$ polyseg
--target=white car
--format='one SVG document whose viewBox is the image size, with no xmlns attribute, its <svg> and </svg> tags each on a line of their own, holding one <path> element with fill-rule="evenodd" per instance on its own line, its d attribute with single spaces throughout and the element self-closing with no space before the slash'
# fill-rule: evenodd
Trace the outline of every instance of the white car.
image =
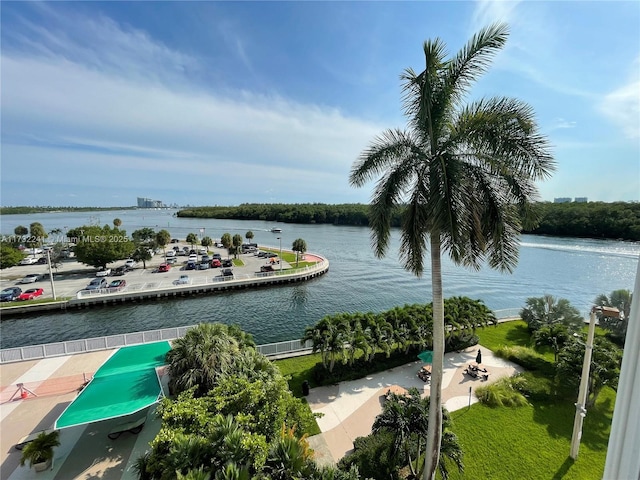
<svg viewBox="0 0 640 480">
<path fill-rule="evenodd" d="M 100 270 L 96 273 L 96 277 L 105 277 L 111 275 L 111 269 L 107 268 L 107 269 Z"/>
<path fill-rule="evenodd" d="M 131 259 L 127 259 L 125 263 L 125 267 L 126 266 L 129 268 L 134 268 L 137 264 L 137 262 L 135 260 Z"/>
<path fill-rule="evenodd" d="M 206 255 L 208 252 L 206 248 L 201 248 L 198 250 L 199 254 L 204 255 Z"/>
<path fill-rule="evenodd" d="M 176 252 L 173 250 L 169 250 L 167 251 L 166 252 L 166 258 L 172 258 L 176 256 Z"/>
<path fill-rule="evenodd" d="M 17 283 L 23 284 L 34 283 L 41 279 L 41 275 L 39 274 L 28 274 Z"/>
<path fill-rule="evenodd" d="M 29 265 L 36 264 L 38 261 L 38 259 L 33 257 L 25 257 L 20 261 L 20 265 Z"/>
<path fill-rule="evenodd" d="M 188 261 L 190 261 L 197 262 L 198 258 L 199 257 L 195 254 L 190 254 L 192 255 L 189 255 Z"/>
<path fill-rule="evenodd" d="M 178 279 L 173 282 L 175 286 L 176 285 L 183 285 L 188 284 L 190 283 L 189 276 L 187 275 L 181 275 Z"/>
</svg>

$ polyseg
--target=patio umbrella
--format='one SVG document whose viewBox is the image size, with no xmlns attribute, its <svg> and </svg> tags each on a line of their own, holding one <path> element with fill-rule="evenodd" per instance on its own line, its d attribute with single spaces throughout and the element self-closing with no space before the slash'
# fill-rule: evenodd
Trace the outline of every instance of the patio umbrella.
<svg viewBox="0 0 640 480">
<path fill-rule="evenodd" d="M 418 357 L 422 362 L 427 363 L 432 363 L 433 353 L 432 351 L 426 350 L 417 355 L 419 356 Z"/>
<path fill-rule="evenodd" d="M 476 358 L 476 362 L 477 364 L 481 364 L 482 360 L 482 356 L 481 351 L 479 348 Z"/>
</svg>

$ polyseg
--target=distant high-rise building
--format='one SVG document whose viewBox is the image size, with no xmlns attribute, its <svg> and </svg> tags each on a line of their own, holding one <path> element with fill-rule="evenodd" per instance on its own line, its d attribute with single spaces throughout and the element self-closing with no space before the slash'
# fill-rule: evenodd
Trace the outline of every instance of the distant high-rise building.
<svg viewBox="0 0 640 480">
<path fill-rule="evenodd" d="M 554 198 L 554 203 L 570 203 L 572 200 L 572 198 L 568 197 L 557 197 L 559 198 Z"/>
<path fill-rule="evenodd" d="M 588 197 L 575 197 L 574 202 L 577 203 L 587 203 L 588 201 Z"/>
<path fill-rule="evenodd" d="M 137 197 L 137 204 L 138 208 L 164 208 L 165 206 L 162 201 L 158 200 L 153 200 L 149 198 Z"/>
</svg>

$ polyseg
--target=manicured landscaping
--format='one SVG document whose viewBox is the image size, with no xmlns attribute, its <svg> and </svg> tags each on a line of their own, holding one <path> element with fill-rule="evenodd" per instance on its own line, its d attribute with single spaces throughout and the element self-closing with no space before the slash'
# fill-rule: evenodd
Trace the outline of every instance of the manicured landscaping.
<svg viewBox="0 0 640 480">
<path fill-rule="evenodd" d="M 603 389 L 594 407 L 590 408 L 584 421 L 583 434 L 578 460 L 574 462 L 569 455 L 575 408 L 573 400 L 550 396 L 542 386 L 550 384 L 550 379 L 544 377 L 543 372 L 526 372 L 527 381 L 539 380 L 541 393 L 529 399 L 529 405 L 517 408 L 492 408 L 479 404 L 452 413 L 453 424 L 452 431 L 458 436 L 464 452 L 465 473 L 460 475 L 455 468 L 450 468 L 451 479 L 483 478 L 488 479 L 582 479 L 601 478 L 604 468 L 608 440 L 615 401 L 615 391 L 607 387 Z M 512 321 L 475 330 L 481 345 L 494 351 L 507 347 L 530 347 L 531 342 L 526 322 Z M 301 396 L 302 382 L 307 379 L 311 386 L 315 386 L 313 375 L 315 365 L 321 361 L 320 353 L 276 361 L 281 373 L 289 378 L 289 386 L 294 395 Z M 380 371 L 393 367 L 397 359 L 380 359 L 376 362 Z M 552 364 L 553 352 L 549 349 L 542 349 L 539 362 Z M 549 372 L 551 365 L 544 369 Z"/>
</svg>

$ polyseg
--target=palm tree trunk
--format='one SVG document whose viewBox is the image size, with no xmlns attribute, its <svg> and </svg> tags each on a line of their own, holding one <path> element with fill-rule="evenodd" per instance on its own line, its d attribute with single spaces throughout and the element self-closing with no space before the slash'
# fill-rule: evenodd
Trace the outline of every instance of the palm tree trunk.
<svg viewBox="0 0 640 480">
<path fill-rule="evenodd" d="M 439 460 L 442 431 L 442 400 L 441 396 L 443 373 L 444 339 L 444 307 L 442 285 L 441 262 L 441 243 L 439 235 L 431 232 L 430 239 L 431 271 L 433 310 L 433 349 L 432 370 L 430 390 L 430 400 L 425 461 L 423 480 L 434 480 Z"/>
</svg>

